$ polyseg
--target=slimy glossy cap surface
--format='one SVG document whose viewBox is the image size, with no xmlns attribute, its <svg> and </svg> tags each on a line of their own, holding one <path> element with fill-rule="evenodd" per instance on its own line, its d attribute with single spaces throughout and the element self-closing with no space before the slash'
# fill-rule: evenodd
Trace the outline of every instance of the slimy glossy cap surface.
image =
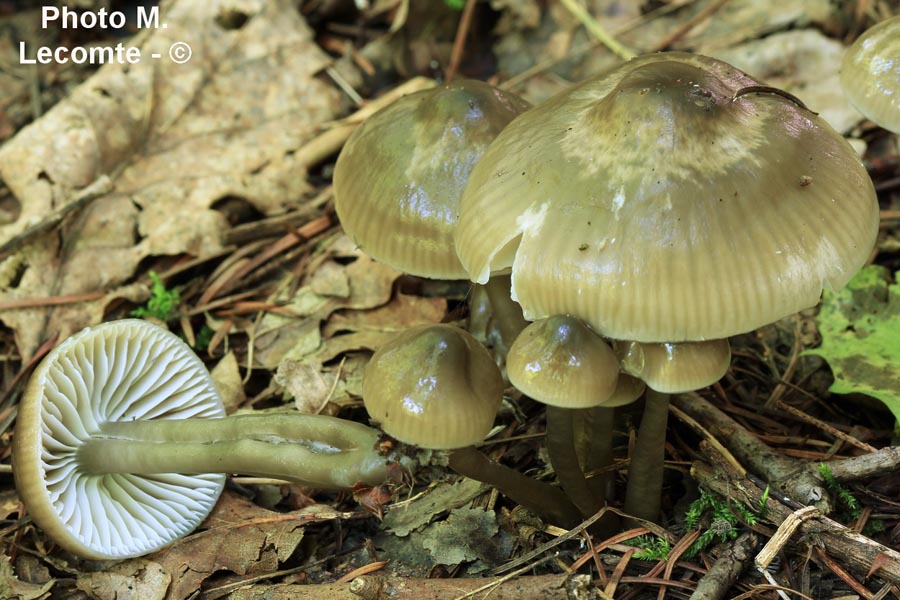
<svg viewBox="0 0 900 600">
<path fill-rule="evenodd" d="M 856 153 L 842 137 L 817 116 L 724 62 L 697 55 L 673 53 L 642 56 L 599 78 L 589 80 L 521 115 L 503 130 L 473 170 L 463 197 L 456 241 L 460 259 L 474 281 L 485 282 L 492 271 L 512 267 L 512 292 L 530 321 L 561 313 L 578 316 L 604 337 L 649 342 L 718 339 L 757 328 L 818 302 L 823 288 L 838 289 L 866 262 L 878 230 L 878 205 L 871 180 Z"/>
<path fill-rule="evenodd" d="M 500 371 L 489 352 L 464 330 L 449 325 L 439 324 L 411 328 L 377 350 L 367 366 L 363 386 L 364 403 L 371 418 L 380 424 L 385 432 L 403 442 L 431 449 L 455 449 L 481 442 L 490 431 L 502 400 L 504 385 Z"/>
<path fill-rule="evenodd" d="M 680 393 L 697 390 L 708 386 L 721 379 L 729 367 L 731 358 L 730 345 L 726 339 L 703 342 L 661 343 L 616 342 L 616 352 L 620 358 L 623 371 L 644 381 L 649 388 L 663 393 Z"/>
<path fill-rule="evenodd" d="M 459 201 L 471 170 L 492 140 L 512 119 L 528 108 L 528 104 L 513 94 L 501 91 L 483 82 L 471 80 L 459 80 L 442 86 L 408 95 L 370 117 L 353 133 L 340 154 L 334 172 L 335 207 L 344 230 L 369 255 L 400 270 L 423 277 L 458 279 L 467 277 L 456 255 L 452 235 L 458 219 Z"/>
<path fill-rule="evenodd" d="M 875 25 L 862 34 L 845 52 L 840 71 L 840 80 L 845 93 L 853 105 L 869 119 L 887 130 L 900 134 L 900 16 L 896 16 Z"/>
<path fill-rule="evenodd" d="M 616 391 L 619 367 L 615 354 L 610 346 L 581 320 L 567 316 L 553 316 L 530 324 L 521 333 L 512 345 L 507 357 L 507 374 L 511 383 L 526 395 L 542 403 L 563 408 L 584 408 L 605 405 Z"/>
<path fill-rule="evenodd" d="M 32 375 L 19 407 L 13 446 L 14 472 L 18 494 L 36 523 L 59 545 L 74 554 L 93 559 L 118 559 L 145 554 L 164 546 L 194 530 L 211 510 L 223 489 L 225 478 L 223 474 L 181 475 L 84 474 L 79 470 L 78 449 L 90 437 L 102 433 L 104 424 L 109 421 L 224 417 L 224 408 L 205 366 L 184 342 L 164 329 L 144 321 L 123 319 L 83 330 L 57 346 L 43 360 Z"/>
</svg>

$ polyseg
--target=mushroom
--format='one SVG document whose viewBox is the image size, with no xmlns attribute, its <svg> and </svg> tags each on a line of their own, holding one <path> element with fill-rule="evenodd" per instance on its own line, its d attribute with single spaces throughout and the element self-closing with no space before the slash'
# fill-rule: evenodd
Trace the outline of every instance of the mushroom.
<svg viewBox="0 0 900 600">
<path fill-rule="evenodd" d="M 287 479 L 319 488 L 349 489 L 358 482 L 376 486 L 393 478 L 393 456 L 383 456 L 376 448 L 380 433 L 359 423 L 317 415 L 285 414 L 227 416 L 214 384 L 200 359 L 173 333 L 143 320 L 120 320 L 85 329 L 60 344 L 45 357 L 31 377 L 19 406 L 13 445 L 14 472 L 18 494 L 36 523 L 59 545 L 74 554 L 93 559 L 126 558 L 154 551 L 192 531 L 209 514 L 223 487 L 226 473 L 235 472 Z"/>
<path fill-rule="evenodd" d="M 691 342 L 656 344 L 633 342 L 616 342 L 616 351 L 624 371 L 644 381 L 648 388 L 637 440 L 631 453 L 631 464 L 625 498 L 625 512 L 652 521 L 658 514 L 663 479 L 664 453 L 669 404 L 668 395 L 698 390 L 716 382 L 727 372 L 731 357 L 730 346 L 727 340 L 714 340 L 706 342 Z"/>
<path fill-rule="evenodd" d="M 654 343 L 671 343 L 720 339 L 751 330 L 818 303 L 822 290 L 841 288 L 866 261 L 878 231 L 878 204 L 872 183 L 857 154 L 839 134 L 790 95 L 767 86 L 722 61 L 684 53 L 663 53 L 639 57 L 598 78 L 587 80 L 518 117 L 501 132 L 472 171 L 462 199 L 455 239 L 460 260 L 474 282 L 485 282 L 493 270 L 512 269 L 512 295 L 530 321 L 560 314 L 577 316 L 605 338 Z"/>
<path fill-rule="evenodd" d="M 408 95 L 374 114 L 355 130 L 343 148 L 334 169 L 335 209 L 344 230 L 368 255 L 400 270 L 421 277 L 443 279 L 466 279 L 467 275 L 456 254 L 453 237 L 459 214 L 459 201 L 472 169 L 496 135 L 514 118 L 529 108 L 529 104 L 517 96 L 476 80 L 457 80 L 442 86 Z M 501 278 L 489 285 L 489 293 L 501 331 L 509 344 L 524 324 L 519 307 L 509 300 L 509 280 Z"/>
<path fill-rule="evenodd" d="M 900 134 L 900 15 L 881 22 L 865 31 L 845 52 L 840 69 L 840 82 L 845 93 L 852 104 L 866 117 L 880 126 L 894 133 Z"/>
<path fill-rule="evenodd" d="M 521 333 L 511 347 L 507 359 L 507 374 L 511 383 L 524 394 L 546 405 L 546 441 L 549 458 L 563 488 L 584 517 L 597 513 L 605 500 L 585 479 L 577 457 L 575 442 L 575 429 L 576 409 L 605 406 L 616 392 L 619 369 L 619 365 L 613 350 L 582 321 L 570 316 L 558 315 L 531 323 Z"/>
<path fill-rule="evenodd" d="M 414 327 L 400 334 L 377 350 L 367 366 L 363 384 L 364 403 L 371 418 L 390 435 L 402 442 L 433 450 L 449 450 L 449 466 L 460 474 L 492 485 L 518 503 L 557 524 L 570 526 L 578 522 L 573 506 L 559 490 L 492 461 L 473 447 L 489 433 L 502 400 L 503 382 L 499 369 L 488 351 L 469 333 L 452 325 L 440 324 Z"/>
</svg>

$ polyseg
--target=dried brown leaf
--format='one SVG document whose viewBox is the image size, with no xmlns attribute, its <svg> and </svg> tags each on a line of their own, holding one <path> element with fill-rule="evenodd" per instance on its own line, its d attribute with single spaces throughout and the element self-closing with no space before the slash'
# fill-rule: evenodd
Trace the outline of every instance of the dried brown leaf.
<svg viewBox="0 0 900 600">
<path fill-rule="evenodd" d="M 193 534 L 166 549 L 152 555 L 174 579 L 166 600 L 182 600 L 198 590 L 203 582 L 217 571 L 224 570 L 240 575 L 255 574 L 277 570 L 279 565 L 293 553 L 302 539 L 304 522 L 300 519 L 264 509 L 237 495 L 225 492 L 213 512 L 204 524 L 205 531 Z"/>
<path fill-rule="evenodd" d="M 53 585 L 55 581 L 51 580 L 43 584 L 35 584 L 22 581 L 16 577 L 10 564 L 8 556 L 0 556 L 0 598 L 6 598 L 10 600 L 35 600 L 44 596 Z"/>
<path fill-rule="evenodd" d="M 164 600 L 172 578 L 158 563 L 141 558 L 137 558 L 112 565 L 108 570 L 79 573 L 75 582 L 76 587 L 95 600 Z"/>
<path fill-rule="evenodd" d="M 25 249 L 26 267 L 18 285 L 1 291 L 7 297 L 38 297 L 111 289 L 131 277 L 140 260 L 150 255 L 177 254 L 207 255 L 220 249 L 227 222 L 212 206 L 223 197 L 241 197 L 265 214 L 277 213 L 294 203 L 308 189 L 305 174 L 309 154 L 299 151 L 316 133 L 321 123 L 334 119 L 340 97 L 332 86 L 315 76 L 328 62 L 293 3 L 288 0 L 216 0 L 207 2 L 174 1 L 163 4 L 161 18 L 167 26 L 136 38 L 144 58 L 138 65 L 106 65 L 65 100 L 0 148 L 0 175 L 22 206 L 22 214 L 14 223 L 0 228 L 0 240 L 7 240 L 52 211 L 103 173 L 114 179 L 114 192 L 97 199 L 70 220 L 59 235 L 50 233 Z M 62 336 L 100 319 L 104 303 L 95 302 L 57 307 L 9 311 L 0 318 L 14 330 L 21 353 L 30 355 L 47 332 L 58 332 Z M 153 52 L 165 56 L 174 41 L 187 42 L 194 52 L 185 64 L 148 58 Z M 237 12 L 247 18 L 241 26 L 219 16 Z"/>
</svg>

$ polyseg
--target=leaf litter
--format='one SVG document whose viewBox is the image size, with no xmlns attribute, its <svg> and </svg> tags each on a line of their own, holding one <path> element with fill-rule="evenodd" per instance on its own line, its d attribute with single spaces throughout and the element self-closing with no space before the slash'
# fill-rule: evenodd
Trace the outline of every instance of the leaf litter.
<svg viewBox="0 0 900 600">
<path fill-rule="evenodd" d="M 186 286 L 171 325 L 212 330 L 209 356 L 224 356 L 212 372 L 230 410 L 284 409 L 359 415 L 362 374 L 371 352 L 406 326 L 458 319 L 459 295 L 426 293 L 392 268 L 373 262 L 336 231 L 329 203 L 316 204 L 324 225 L 267 279 L 229 281 L 228 275 L 253 262 L 229 236 L 238 225 L 300 209 L 328 177 L 301 148 L 346 112 L 350 102 L 320 73 L 335 62 L 356 89 L 372 83 L 363 75 L 372 64 L 405 77 L 447 62 L 456 26 L 446 27 L 452 11 L 423 9 L 403 2 L 376 3 L 357 37 L 342 34 L 340 19 L 320 6 L 296 11 L 287 1 L 220 0 L 208 3 L 164 2 L 169 27 L 134 38 L 148 52 L 182 36 L 194 42 L 195 59 L 188 64 L 103 68 L 49 112 L 0 148 L 0 177 L 19 206 L 10 211 L 0 192 L 0 208 L 13 217 L 0 222 L 0 243 L 27 229 L 104 173 L 113 178 L 113 191 L 91 202 L 51 234 L 42 235 L 0 262 L 1 299 L 48 298 L 103 291 L 87 302 L 0 311 L 21 357 L 31 356 L 50 332 L 65 335 L 148 298 L 147 265 L 169 266 Z M 96 570 L 76 563 L 67 574 L 34 529 L 24 528 L 39 549 L 38 558 L 0 562 L 0 597 L 45 597 L 61 588 L 50 572 L 74 578 L 76 588 L 89 597 L 186 598 L 250 581 L 259 592 L 315 596 L 318 583 L 387 559 L 391 572 L 411 575 L 483 573 L 561 533 L 495 503 L 475 481 L 445 477 L 446 469 L 434 468 L 421 477 L 425 493 L 397 490 L 381 525 L 344 510 L 346 498 L 271 481 L 236 481 L 199 532 L 154 556 Z M 832 72 L 843 45 L 830 32 L 837 16 L 824 0 L 647 3 L 619 0 L 588 2 L 594 16 L 635 50 L 649 50 L 696 20 L 669 47 L 717 55 L 796 94 L 840 129 L 873 141 L 871 131 L 845 103 Z M 491 1 L 496 14 L 494 52 L 502 79 L 551 60 L 549 65 L 516 85 L 534 101 L 617 63 L 560 3 Z M 828 402 L 829 380 L 796 353 L 791 322 L 773 325 L 743 343 L 736 363 L 751 384 L 729 379 L 727 411 L 784 454 L 825 461 L 848 451 L 811 428 L 758 415 L 749 399 L 774 393 L 780 374 Z M 824 343 L 817 352 L 835 369 L 834 393 L 862 392 L 882 399 L 891 381 L 871 387 L 856 357 L 864 353 L 890 374 L 893 318 L 878 305 L 895 286 L 885 272 L 856 289 L 862 312 L 829 295 L 817 322 Z M 542 469 L 535 408 L 515 397 L 499 419 L 523 440 L 504 442 L 502 456 L 534 472 Z M 828 418 L 854 421 L 854 434 L 889 441 L 882 413 L 862 418 L 836 398 Z M 265 308 L 245 311 L 239 298 L 187 318 L 192 306 L 205 307 L 225 293 L 205 295 L 201 284 L 228 282 L 227 294 L 248 291 Z M 595 558 L 606 579 L 615 568 L 652 576 L 661 573 L 627 562 L 628 552 L 614 547 Z M 558 559 L 584 571 L 592 556 L 571 540 Z M 679 433 L 668 451 L 683 464 L 696 458 L 696 447 Z M 216 261 L 227 256 L 215 274 L 199 278 L 178 261 Z M 789 388 L 780 398 L 811 413 L 821 411 Z M 626 447 L 634 416 L 627 413 L 617 437 L 620 451 Z M 477 315 L 480 338 L 493 341 L 489 316 Z M 890 526 L 897 507 L 870 499 Z M 470 63 L 465 72 L 484 78 L 495 73 Z M 896 232 L 889 228 L 879 247 L 889 253 Z M 812 585 L 841 588 L 819 572 Z M 261 582 L 274 573 L 282 580 L 273 586 Z M 688 477 L 676 483 L 697 493 Z M 756 581 L 745 577 L 742 589 L 752 589 Z M 803 348 L 816 335 L 803 331 Z M 715 4 L 714 15 L 695 20 Z M 284 224 L 278 235 L 297 231 Z M 330 59 L 321 48 L 342 54 Z"/>
</svg>

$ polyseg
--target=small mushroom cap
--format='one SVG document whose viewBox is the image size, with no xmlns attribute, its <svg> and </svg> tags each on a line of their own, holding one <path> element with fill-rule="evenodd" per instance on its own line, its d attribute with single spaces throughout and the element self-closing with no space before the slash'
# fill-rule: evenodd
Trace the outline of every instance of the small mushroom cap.
<svg viewBox="0 0 900 600">
<path fill-rule="evenodd" d="M 642 56 L 599 78 L 589 80 L 522 114 L 502 131 L 473 170 L 463 197 L 456 240 L 459 257 L 474 281 L 485 282 L 491 272 L 512 267 L 512 293 L 530 321 L 561 313 L 577 316 L 606 338 L 652 342 L 718 339 L 757 328 L 817 303 L 823 288 L 840 289 L 865 262 L 877 236 L 879 217 L 874 187 L 858 156 L 844 139 L 819 117 L 722 61 L 696 55 L 671 53 Z"/>
<path fill-rule="evenodd" d="M 215 418 L 224 416 L 224 408 L 206 367 L 184 342 L 161 327 L 139 320 L 121 320 L 86 329 L 65 340 L 49 353 L 34 371 L 20 403 L 13 442 L 14 473 L 18 494 L 36 523 L 63 549 L 91 559 L 120 559 L 152 552 L 191 532 L 208 515 L 224 487 L 224 474 L 178 475 L 86 474 L 80 470 L 78 448 L 89 438 L 103 432 L 104 422 L 143 419 Z"/>
<path fill-rule="evenodd" d="M 607 408 L 613 408 L 633 403 L 643 394 L 646 388 L 646 384 L 641 380 L 625 373 L 620 372 L 617 379 L 616 389 L 612 396 L 602 405 Z"/>
<path fill-rule="evenodd" d="M 681 393 L 704 388 L 718 381 L 726 372 L 730 364 L 731 355 L 729 342 L 725 339 L 702 342 L 663 343 L 616 342 L 616 352 L 620 358 L 623 371 L 644 381 L 649 388 L 663 393 Z"/>
<path fill-rule="evenodd" d="M 439 324 L 410 328 L 377 350 L 367 366 L 363 383 L 364 402 L 370 417 L 390 435 L 403 442 L 431 449 L 455 449 L 481 442 L 490 431 L 502 400 L 504 385 L 500 371 L 489 352 L 465 331 L 449 325 Z"/>
<path fill-rule="evenodd" d="M 875 25 L 862 34 L 846 51 L 842 60 L 840 71 L 840 81 L 845 93 L 852 104 L 866 117 L 880 126 L 900 135 L 900 16 L 896 16 Z"/>
<path fill-rule="evenodd" d="M 616 390 L 619 367 L 615 354 L 608 344 L 582 321 L 574 317 L 557 315 L 529 324 L 514 341 L 507 356 L 507 374 L 511 383 L 518 389 L 535 400 L 550 405 L 565 408 L 583 408 L 606 405 Z"/>
<path fill-rule="evenodd" d="M 471 80 L 459 80 L 442 86 L 408 95 L 371 116 L 350 137 L 339 156 L 334 173 L 335 208 L 344 230 L 370 256 L 405 272 L 424 277 L 458 279 L 467 277 L 456 255 L 452 235 L 458 219 L 459 201 L 471 170 L 489 144 L 509 121 L 528 108 L 528 104 L 513 94 L 501 91 L 483 82 Z"/>
</svg>

